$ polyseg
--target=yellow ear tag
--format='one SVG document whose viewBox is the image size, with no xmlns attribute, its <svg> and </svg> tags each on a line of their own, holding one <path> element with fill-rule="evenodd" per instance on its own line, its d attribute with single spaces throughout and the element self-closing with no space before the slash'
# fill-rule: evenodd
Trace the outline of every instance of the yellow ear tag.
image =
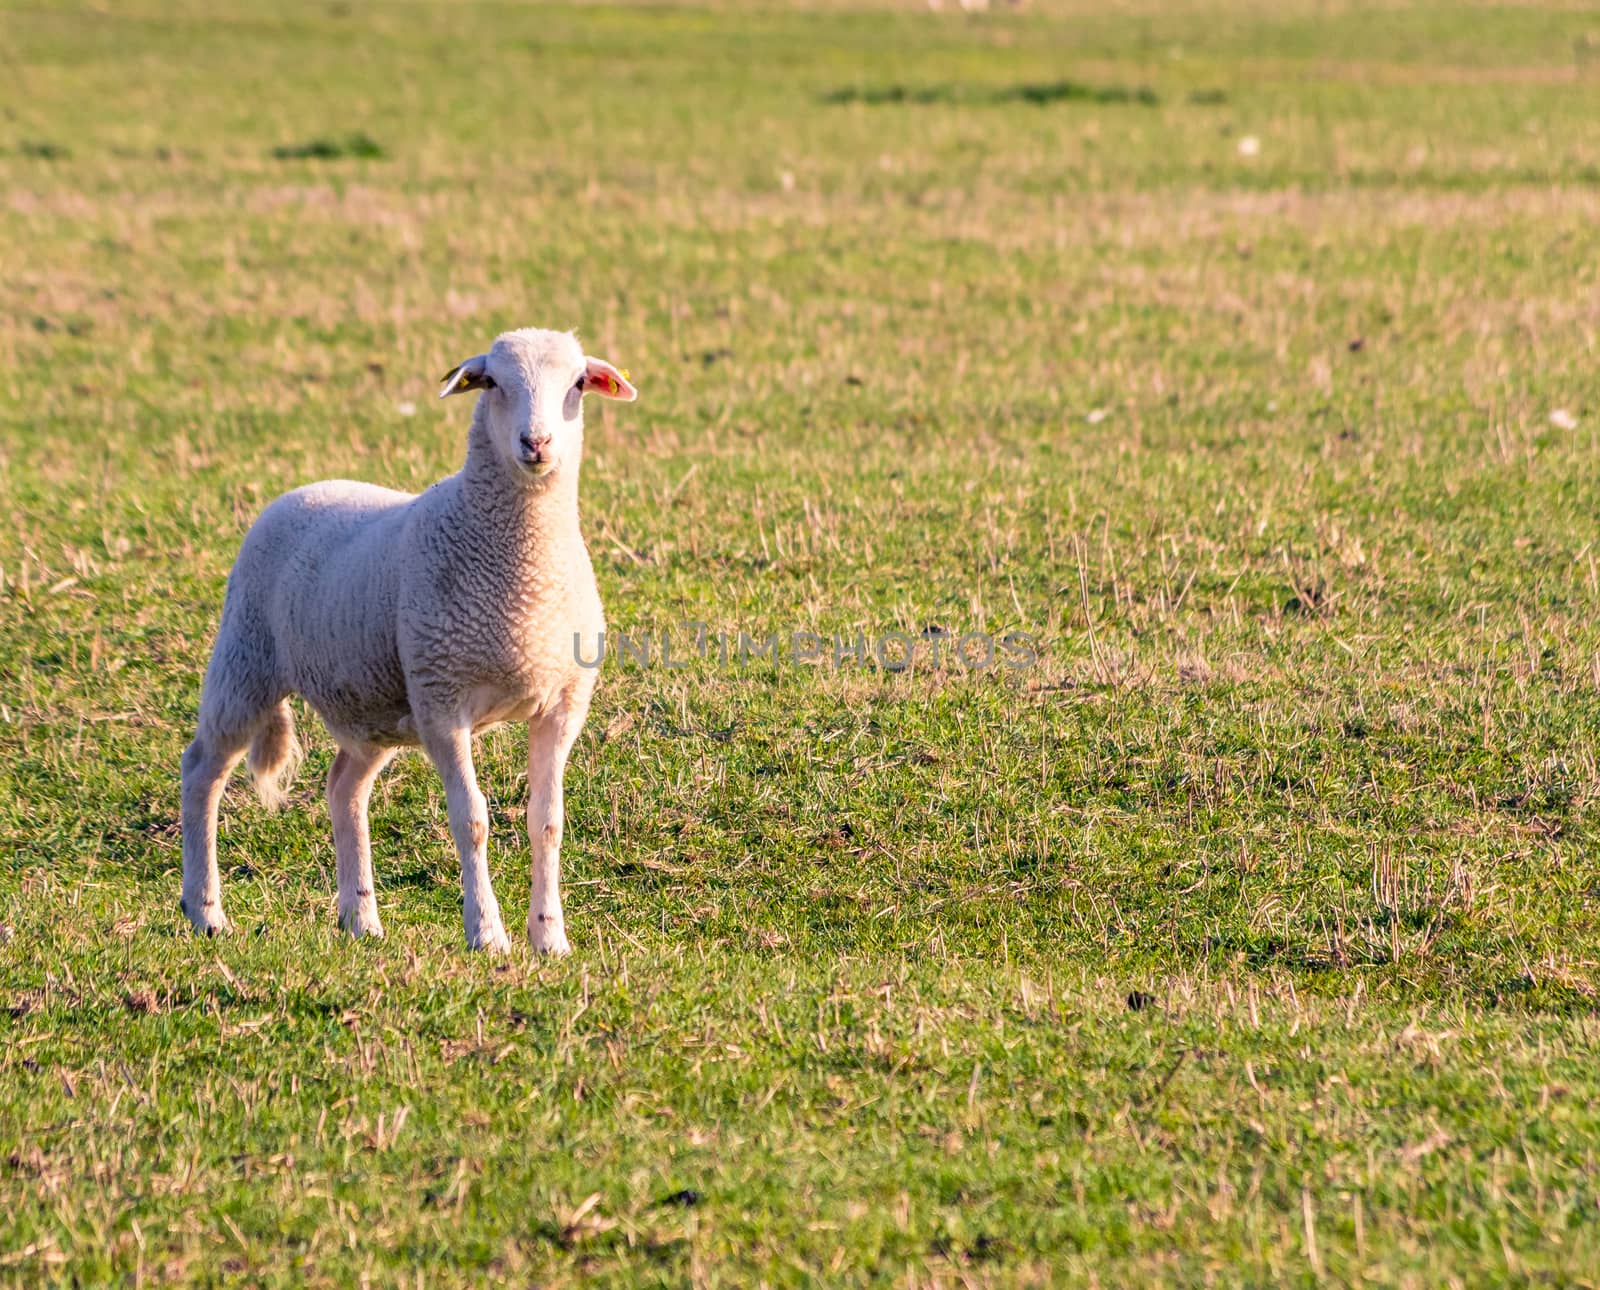
<svg viewBox="0 0 1600 1290">
<path fill-rule="evenodd" d="M 631 380 L 629 370 L 625 368 L 621 370 L 621 374 L 624 380 Z"/>
</svg>

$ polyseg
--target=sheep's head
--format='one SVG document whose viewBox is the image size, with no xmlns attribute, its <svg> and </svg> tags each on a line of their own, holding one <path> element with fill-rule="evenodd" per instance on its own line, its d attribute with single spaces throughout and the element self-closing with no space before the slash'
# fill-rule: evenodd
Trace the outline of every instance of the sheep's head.
<svg viewBox="0 0 1600 1290">
<path fill-rule="evenodd" d="M 471 390 L 481 390 L 479 414 L 495 453 L 531 479 L 544 479 L 580 457 L 582 442 L 582 398 L 589 393 L 631 402 L 638 394 L 624 373 L 605 361 L 585 355 L 572 333 L 524 328 L 499 335 L 490 350 L 457 366 L 445 377 L 440 397 Z"/>
</svg>

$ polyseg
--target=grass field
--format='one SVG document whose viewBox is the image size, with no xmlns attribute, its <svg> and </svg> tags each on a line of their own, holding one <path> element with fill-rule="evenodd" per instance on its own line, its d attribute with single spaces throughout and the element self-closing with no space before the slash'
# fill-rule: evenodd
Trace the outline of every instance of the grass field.
<svg viewBox="0 0 1600 1290">
<path fill-rule="evenodd" d="M 18 4 L 0 3 L 0 1158 L 0 1283 L 283 1284 L 1596 1284 L 1600 1264 L 1600 14 L 1577 4 L 1045 1 L 975 16 L 914 5 Z M 432 399 L 435 378 L 509 325 L 575 326 L 641 386 L 638 405 L 590 409 L 585 523 L 612 626 L 689 645 L 691 620 L 728 633 L 1029 632 L 1032 667 L 816 665 L 695 659 L 682 671 L 609 664 L 567 779 L 567 961 L 469 956 L 439 781 L 415 755 L 396 764 L 373 798 L 383 943 L 350 944 L 335 931 L 325 732 L 302 713 L 309 755 L 288 814 L 268 815 L 238 782 L 224 802 L 221 859 L 234 937 L 196 942 L 178 911 L 177 774 L 229 565 L 245 525 L 279 491 L 324 476 L 419 488 L 459 465 L 468 410 Z M 514 930 L 528 900 L 520 730 L 483 740 L 497 889 Z"/>
</svg>

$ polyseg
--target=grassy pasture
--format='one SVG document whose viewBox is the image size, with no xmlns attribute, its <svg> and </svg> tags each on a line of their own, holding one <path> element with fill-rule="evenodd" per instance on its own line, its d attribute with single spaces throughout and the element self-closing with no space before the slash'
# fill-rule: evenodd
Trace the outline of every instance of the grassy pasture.
<svg viewBox="0 0 1600 1290">
<path fill-rule="evenodd" d="M 1600 15 L 1566 4 L 1056 1 L 974 15 L 907 4 L 0 3 L 0 1006 L 0 1282 L 316 1284 L 1591 1284 L 1600 1279 L 1600 765 Z M 575 326 L 642 387 L 638 405 L 590 409 L 585 520 L 612 626 L 688 644 L 687 621 L 734 633 L 1031 632 L 1039 659 L 1024 669 L 773 663 L 608 669 L 567 783 L 569 961 L 468 957 L 441 790 L 420 758 L 402 758 L 373 796 L 374 847 L 387 941 L 351 946 L 335 932 L 325 733 L 301 715 L 309 755 L 288 814 L 267 815 L 239 782 L 224 802 L 221 856 L 233 938 L 196 943 L 178 913 L 177 774 L 227 570 L 244 526 L 275 493 L 326 476 L 420 488 L 459 464 L 467 409 L 433 401 L 434 378 L 509 325 Z M 519 731 L 482 741 L 497 889 L 513 931 L 527 901 Z"/>
</svg>

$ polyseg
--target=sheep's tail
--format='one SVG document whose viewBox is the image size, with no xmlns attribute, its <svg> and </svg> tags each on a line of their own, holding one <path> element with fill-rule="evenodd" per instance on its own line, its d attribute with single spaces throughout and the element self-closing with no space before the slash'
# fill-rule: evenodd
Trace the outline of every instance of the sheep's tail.
<svg viewBox="0 0 1600 1290">
<path fill-rule="evenodd" d="M 282 700 L 274 707 L 249 745 L 247 763 L 257 795 L 263 804 L 270 809 L 281 809 L 288 801 L 285 785 L 293 776 L 302 758 L 302 749 L 295 735 L 292 712 L 287 700 Z"/>
</svg>

